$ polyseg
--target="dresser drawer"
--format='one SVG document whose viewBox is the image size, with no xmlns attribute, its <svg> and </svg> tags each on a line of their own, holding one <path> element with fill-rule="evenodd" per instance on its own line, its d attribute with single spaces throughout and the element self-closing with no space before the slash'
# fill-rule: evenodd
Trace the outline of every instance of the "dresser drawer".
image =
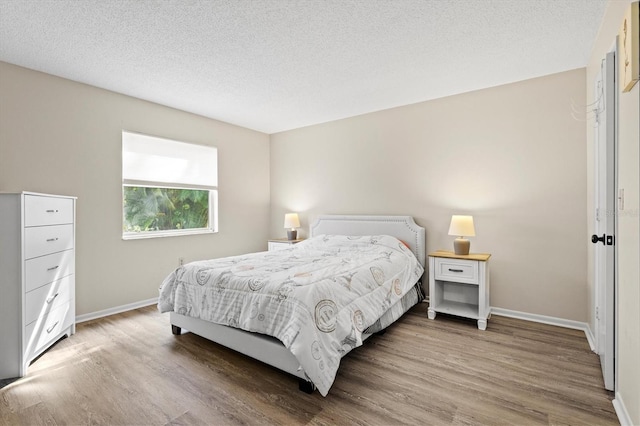
<svg viewBox="0 0 640 426">
<path fill-rule="evenodd" d="M 48 315 L 44 316 L 41 320 L 35 321 L 25 327 L 26 350 L 26 354 L 25 358 L 29 359 L 36 353 L 50 344 L 59 337 L 61 332 L 72 325 L 75 317 L 75 301 L 71 300 L 51 311 Z"/>
<path fill-rule="evenodd" d="M 26 290 L 28 292 L 42 286 L 74 273 L 75 269 L 75 254 L 73 249 L 52 254 L 27 260 L 25 264 Z"/>
<path fill-rule="evenodd" d="M 74 222 L 74 200 L 69 198 L 64 198 L 30 195 L 25 195 L 25 227 L 46 225 L 67 224 Z"/>
<path fill-rule="evenodd" d="M 65 225 L 47 226 L 27 228 L 24 230 L 25 234 L 25 258 L 28 259 L 74 248 L 74 228 L 73 224 Z"/>
<path fill-rule="evenodd" d="M 435 279 L 440 280 L 451 281 L 470 284 L 479 284 L 479 279 L 478 262 L 474 260 L 453 259 L 445 258 L 435 258 Z"/>
<path fill-rule="evenodd" d="M 47 314 L 51 311 L 73 299 L 74 299 L 74 275 L 71 275 L 31 291 L 26 294 L 26 311 L 25 318 L 26 324 L 36 321 L 38 318 Z"/>
</svg>

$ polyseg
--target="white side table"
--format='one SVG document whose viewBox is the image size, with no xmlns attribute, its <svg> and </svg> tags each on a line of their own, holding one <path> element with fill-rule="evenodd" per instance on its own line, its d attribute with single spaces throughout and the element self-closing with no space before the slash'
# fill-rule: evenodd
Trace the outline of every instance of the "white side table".
<svg viewBox="0 0 640 426">
<path fill-rule="evenodd" d="M 456 255 L 452 252 L 444 251 L 437 251 L 429 254 L 429 293 L 430 299 L 428 311 L 428 319 L 435 319 L 437 312 L 455 315 L 472 319 L 476 319 L 479 330 L 485 330 L 491 313 L 490 302 L 490 285 L 489 262 L 490 254 L 480 254 Z"/>
<path fill-rule="evenodd" d="M 272 239 L 268 240 L 268 251 L 272 251 L 285 249 L 290 247 L 294 244 L 301 242 L 304 239 L 289 240 L 285 238 L 281 239 Z"/>
</svg>

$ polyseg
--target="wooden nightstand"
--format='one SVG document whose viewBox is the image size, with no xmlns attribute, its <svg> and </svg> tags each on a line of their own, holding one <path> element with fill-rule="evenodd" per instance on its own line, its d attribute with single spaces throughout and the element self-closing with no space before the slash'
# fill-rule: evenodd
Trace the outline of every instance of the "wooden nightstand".
<svg viewBox="0 0 640 426">
<path fill-rule="evenodd" d="M 301 242 L 304 239 L 289 240 L 285 238 L 281 239 L 272 239 L 268 240 L 268 251 L 272 251 L 285 249 L 291 247 L 291 245 Z"/>
<path fill-rule="evenodd" d="M 435 319 L 437 312 L 445 313 L 475 319 L 480 330 L 485 330 L 490 316 L 490 293 L 489 262 L 490 254 L 456 255 L 452 252 L 444 251 L 437 251 L 429 254 L 429 295 L 430 299 L 428 311 L 428 319 Z"/>
</svg>

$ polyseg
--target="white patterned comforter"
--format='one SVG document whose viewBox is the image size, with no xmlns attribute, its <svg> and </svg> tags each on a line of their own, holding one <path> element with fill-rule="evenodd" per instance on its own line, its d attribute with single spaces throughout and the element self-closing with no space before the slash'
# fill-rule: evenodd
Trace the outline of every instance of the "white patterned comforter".
<svg viewBox="0 0 640 426">
<path fill-rule="evenodd" d="M 362 331 L 374 323 L 386 310 L 400 299 L 421 277 L 424 270 L 412 252 L 401 241 L 389 236 L 352 237 L 321 235 L 304 241 L 284 250 L 272 251 L 190 263 L 174 271 L 162 283 L 158 305 L 160 312 L 174 311 L 180 314 L 276 337 L 291 351 L 321 394 L 326 396 L 334 380 L 342 356 L 362 343 Z"/>
</svg>

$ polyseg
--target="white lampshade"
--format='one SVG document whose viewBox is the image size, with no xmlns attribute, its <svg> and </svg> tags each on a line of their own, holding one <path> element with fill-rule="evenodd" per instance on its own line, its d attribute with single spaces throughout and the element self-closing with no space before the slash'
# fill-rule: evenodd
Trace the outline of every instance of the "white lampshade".
<svg viewBox="0 0 640 426">
<path fill-rule="evenodd" d="M 285 215 L 284 224 L 284 228 L 292 229 L 299 228 L 300 226 L 300 222 L 297 213 L 288 213 L 286 214 Z"/>
<path fill-rule="evenodd" d="M 452 215 L 452 217 L 449 230 L 448 235 L 459 236 L 475 236 L 475 232 L 473 220 L 473 217 L 468 215 Z"/>
</svg>

